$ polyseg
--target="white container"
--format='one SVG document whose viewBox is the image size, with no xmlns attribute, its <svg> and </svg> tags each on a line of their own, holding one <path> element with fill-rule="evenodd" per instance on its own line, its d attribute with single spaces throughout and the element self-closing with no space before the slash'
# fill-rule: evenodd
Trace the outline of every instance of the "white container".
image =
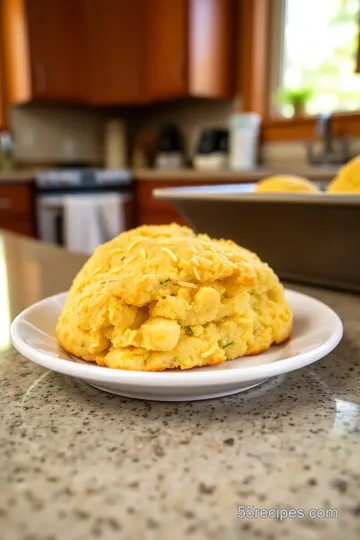
<svg viewBox="0 0 360 540">
<path fill-rule="evenodd" d="M 247 170 L 255 168 L 257 164 L 257 160 L 259 136 L 261 117 L 256 113 L 241 113 L 232 116 L 230 122 L 229 153 L 229 165 L 232 170 Z"/>
<path fill-rule="evenodd" d="M 127 154 L 126 131 L 126 127 L 125 122 L 121 119 L 112 119 L 107 122 L 105 128 L 105 167 L 109 169 L 123 169 L 127 167 Z"/>
</svg>

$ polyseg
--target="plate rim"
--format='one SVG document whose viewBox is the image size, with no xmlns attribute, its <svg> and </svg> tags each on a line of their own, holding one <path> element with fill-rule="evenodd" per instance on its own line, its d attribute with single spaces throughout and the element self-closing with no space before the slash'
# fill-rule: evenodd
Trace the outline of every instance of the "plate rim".
<svg viewBox="0 0 360 540">
<path fill-rule="evenodd" d="M 58 293 L 40 300 L 25 309 L 15 317 L 10 328 L 10 335 L 13 346 L 25 357 L 31 361 L 47 369 L 84 380 L 104 383 L 121 384 L 155 387 L 161 387 L 169 385 L 180 388 L 197 386 L 201 387 L 259 380 L 291 372 L 316 362 L 328 354 L 338 345 L 343 335 L 343 324 L 336 312 L 325 303 L 304 293 L 285 288 L 286 295 L 298 297 L 319 305 L 332 316 L 334 323 L 334 329 L 327 341 L 311 350 L 290 357 L 265 364 L 213 371 L 192 370 L 151 372 L 114 369 L 97 365 L 93 363 L 78 363 L 71 360 L 52 357 L 43 352 L 38 351 L 18 337 L 18 326 L 33 309 L 54 299 L 62 298 L 67 292 Z"/>
</svg>

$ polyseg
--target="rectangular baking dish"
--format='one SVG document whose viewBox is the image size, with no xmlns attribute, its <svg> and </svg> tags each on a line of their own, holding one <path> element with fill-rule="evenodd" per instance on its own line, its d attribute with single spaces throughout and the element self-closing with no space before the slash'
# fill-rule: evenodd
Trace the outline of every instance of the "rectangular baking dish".
<svg viewBox="0 0 360 540">
<path fill-rule="evenodd" d="M 281 278 L 295 281 L 344 289 L 354 291 L 360 291 L 360 195 L 333 195 L 325 193 L 310 194 L 283 193 L 259 194 L 253 193 L 255 184 L 204 186 L 158 189 L 152 191 L 155 198 L 172 202 L 195 230 L 206 233 L 216 238 L 229 238 L 255 252 L 272 266 Z"/>
</svg>

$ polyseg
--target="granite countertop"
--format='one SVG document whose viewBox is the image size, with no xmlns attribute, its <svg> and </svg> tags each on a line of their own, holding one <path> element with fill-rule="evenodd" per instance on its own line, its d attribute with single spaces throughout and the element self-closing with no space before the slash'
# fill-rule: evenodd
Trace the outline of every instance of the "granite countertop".
<svg viewBox="0 0 360 540">
<path fill-rule="evenodd" d="M 83 257 L 5 233 L 0 239 L 0 348 L 1 352 L 0 433 L 0 529 L 3 540 L 162 539 L 296 539 L 354 540 L 360 538 L 360 301 L 357 295 L 301 286 L 296 288 L 328 303 L 343 319 L 345 330 L 343 342 L 328 357 L 304 369 L 271 380 L 254 390 L 221 399 L 189 403 L 165 403 L 138 401 L 103 393 L 77 380 L 47 371 L 25 359 L 12 348 L 9 341 L 9 323 L 20 310 L 41 298 L 67 289 L 74 274 L 84 262 Z M 237 510 L 239 505 L 252 505 L 257 509 L 336 509 L 338 519 L 238 519 Z"/>
</svg>

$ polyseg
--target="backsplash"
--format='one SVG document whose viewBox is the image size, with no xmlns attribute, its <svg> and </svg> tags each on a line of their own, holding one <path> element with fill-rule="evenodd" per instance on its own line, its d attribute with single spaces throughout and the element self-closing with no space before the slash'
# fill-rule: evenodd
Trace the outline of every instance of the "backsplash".
<svg viewBox="0 0 360 540">
<path fill-rule="evenodd" d="M 263 165 L 269 166 L 274 165 L 274 166 L 307 165 L 306 147 L 304 142 L 284 142 L 280 141 L 278 142 L 266 143 L 261 146 L 261 161 Z"/>
<path fill-rule="evenodd" d="M 205 128 L 213 127 L 228 128 L 230 115 L 235 112 L 238 105 L 236 100 L 207 100 L 205 101 L 193 98 L 182 101 L 150 106 L 134 112 L 131 118 L 129 129 L 131 137 L 140 131 L 145 128 L 154 129 L 159 129 L 161 125 L 169 122 L 177 124 L 184 136 L 185 150 L 187 157 L 192 158 L 194 154 L 198 138 L 201 131 Z"/>
<path fill-rule="evenodd" d="M 197 139 L 201 130 L 207 127 L 227 127 L 230 115 L 235 111 L 235 101 L 204 101 L 192 99 L 179 102 L 172 102 L 135 109 L 101 111 L 97 109 L 31 104 L 13 107 L 10 114 L 11 129 L 14 137 L 14 155 L 16 164 L 59 163 L 73 161 L 84 161 L 93 164 L 102 164 L 104 160 L 104 128 L 106 119 L 112 116 L 126 119 L 130 140 L 143 128 L 157 129 L 163 124 L 169 122 L 177 123 L 184 135 L 186 152 L 189 156 L 193 155 Z"/>
<path fill-rule="evenodd" d="M 110 117 L 120 117 L 126 119 L 129 137 L 131 141 L 137 133 L 145 128 L 157 129 L 163 124 L 169 122 L 177 124 L 183 132 L 185 143 L 185 150 L 189 159 L 193 157 L 199 134 L 205 127 L 228 127 L 230 117 L 238 108 L 236 101 L 206 101 L 195 99 L 190 99 L 178 102 L 172 102 L 135 109 L 102 111 L 98 109 L 29 104 L 12 108 L 10 116 L 11 127 L 14 138 L 14 157 L 17 164 L 47 164 L 64 163 L 72 161 L 81 161 L 100 166 L 104 161 L 104 128 L 106 119 Z M 307 159 L 305 142 L 279 142 L 265 143 L 261 149 L 261 164 L 267 166 L 298 166 L 307 165 Z M 360 138 L 351 138 L 350 149 L 352 155 L 360 154 Z"/>
<path fill-rule="evenodd" d="M 29 104 L 27 105 L 13 107 L 10 114 L 10 122 L 14 140 L 14 157 L 16 163 L 38 164 L 37 163 L 50 164 L 74 161 L 82 161 L 100 165 L 103 161 L 103 141 L 104 119 L 102 114 L 89 108 L 85 109 L 47 105 Z"/>
<path fill-rule="evenodd" d="M 263 144 L 261 148 L 261 161 L 263 165 L 270 166 L 299 166 L 308 165 L 307 150 L 305 141 L 286 142 L 282 141 Z M 349 152 L 351 157 L 353 157 L 360 154 L 360 138 L 349 137 Z M 335 139 L 333 141 L 334 148 L 340 150 L 340 141 Z M 321 149 L 321 143 L 317 142 L 314 145 L 315 152 L 319 152 Z"/>
</svg>

